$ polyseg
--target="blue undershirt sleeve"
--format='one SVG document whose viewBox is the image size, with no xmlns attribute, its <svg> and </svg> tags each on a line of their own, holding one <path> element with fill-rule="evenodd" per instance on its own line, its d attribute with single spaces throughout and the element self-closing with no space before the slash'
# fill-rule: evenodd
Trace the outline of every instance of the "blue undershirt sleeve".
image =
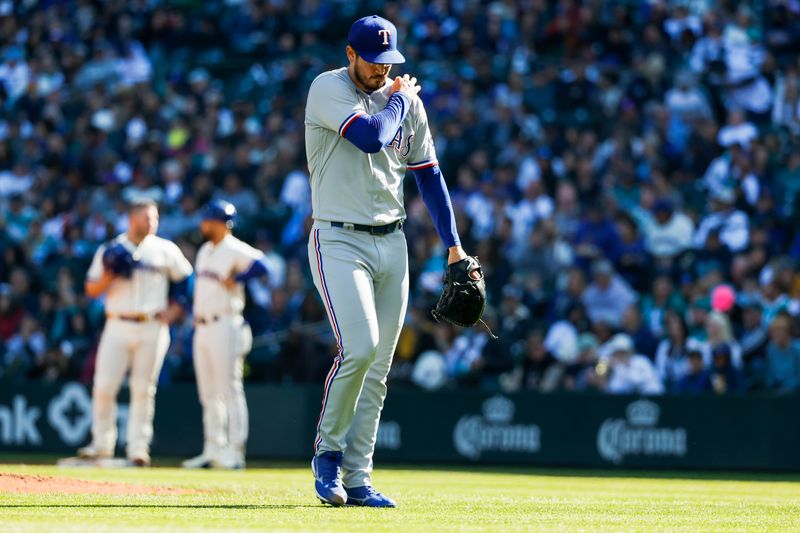
<svg viewBox="0 0 800 533">
<path fill-rule="evenodd" d="M 393 139 L 397 131 L 408 112 L 411 102 L 408 96 L 400 92 L 395 92 L 390 96 L 384 109 L 375 115 L 370 115 L 355 113 L 346 119 L 340 129 L 340 134 L 362 151 L 368 153 L 377 153 Z"/>
<path fill-rule="evenodd" d="M 259 277 L 267 273 L 267 268 L 263 258 L 253 261 L 248 269 L 235 275 L 234 278 L 237 282 L 245 282 L 253 278 Z"/>
<path fill-rule="evenodd" d="M 172 300 L 183 308 L 188 310 L 191 305 L 191 295 L 193 291 L 194 279 L 194 274 L 191 274 L 182 280 L 177 282 L 170 282 L 168 294 L 170 300 Z"/>
<path fill-rule="evenodd" d="M 412 171 L 424 202 L 431 216 L 438 233 L 446 248 L 461 245 L 457 230 L 455 218 L 448 190 L 439 166 L 435 165 L 430 167 Z"/>
</svg>

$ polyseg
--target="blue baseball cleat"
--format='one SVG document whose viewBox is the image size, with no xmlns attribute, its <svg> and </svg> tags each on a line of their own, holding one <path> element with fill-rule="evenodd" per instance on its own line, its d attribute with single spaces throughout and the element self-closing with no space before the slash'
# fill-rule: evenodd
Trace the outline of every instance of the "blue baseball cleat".
<svg viewBox="0 0 800 533">
<path fill-rule="evenodd" d="M 397 507 L 396 502 L 390 498 L 378 492 L 370 485 L 345 489 L 347 494 L 347 505 L 383 508 L 393 508 Z"/>
<path fill-rule="evenodd" d="M 315 456 L 312 460 L 311 464 L 313 473 L 315 477 L 315 488 L 316 494 L 322 502 L 335 506 L 342 506 L 347 502 L 348 496 L 342 484 L 341 478 L 343 454 L 341 451 L 328 451 Z"/>
</svg>

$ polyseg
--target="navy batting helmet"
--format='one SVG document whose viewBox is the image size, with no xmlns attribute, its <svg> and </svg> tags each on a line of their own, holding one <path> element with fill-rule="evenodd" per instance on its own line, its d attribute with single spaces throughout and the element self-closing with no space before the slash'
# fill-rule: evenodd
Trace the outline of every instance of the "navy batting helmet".
<svg viewBox="0 0 800 533">
<path fill-rule="evenodd" d="M 237 211 L 234 205 L 224 200 L 212 200 L 202 209 L 202 218 L 205 220 L 217 220 L 225 223 L 228 228 L 233 228 L 237 214 Z"/>
</svg>

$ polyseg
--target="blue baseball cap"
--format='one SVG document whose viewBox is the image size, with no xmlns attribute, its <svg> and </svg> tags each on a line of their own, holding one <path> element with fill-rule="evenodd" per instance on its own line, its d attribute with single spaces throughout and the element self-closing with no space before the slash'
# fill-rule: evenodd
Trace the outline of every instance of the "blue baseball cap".
<svg viewBox="0 0 800 533">
<path fill-rule="evenodd" d="M 376 15 L 360 18 L 352 24 L 347 40 L 359 56 L 370 63 L 387 64 L 399 64 L 405 62 L 405 58 L 397 49 L 397 29 L 390 21 Z"/>
<path fill-rule="evenodd" d="M 237 214 L 237 211 L 234 205 L 224 200 L 217 199 L 211 201 L 202 209 L 201 216 L 203 220 L 216 220 L 224 223 L 229 228 L 233 228 Z"/>
</svg>

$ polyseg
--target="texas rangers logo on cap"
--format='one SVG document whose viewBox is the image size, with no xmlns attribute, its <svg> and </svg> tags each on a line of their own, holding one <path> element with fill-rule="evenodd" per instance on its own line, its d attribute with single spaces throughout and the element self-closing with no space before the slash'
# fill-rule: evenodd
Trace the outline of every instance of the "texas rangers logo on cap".
<svg viewBox="0 0 800 533">
<path fill-rule="evenodd" d="M 348 37 L 349 43 L 359 56 L 370 63 L 389 64 L 405 63 L 405 58 L 397 49 L 397 29 L 390 21 L 376 15 L 360 18 L 352 24 Z"/>
</svg>

